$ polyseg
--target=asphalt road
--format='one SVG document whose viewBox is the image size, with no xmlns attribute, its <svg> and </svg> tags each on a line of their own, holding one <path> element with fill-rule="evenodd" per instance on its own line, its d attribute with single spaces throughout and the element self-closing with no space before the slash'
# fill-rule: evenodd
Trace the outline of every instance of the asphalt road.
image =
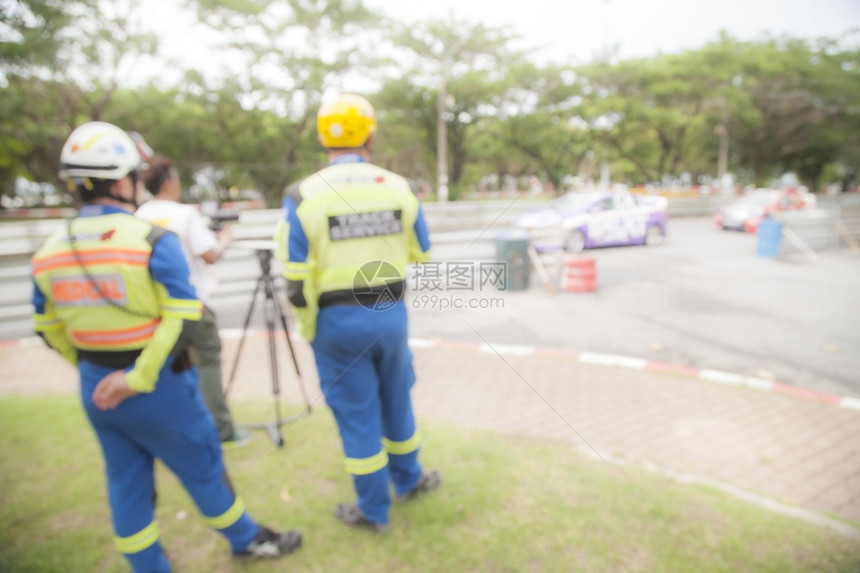
<svg viewBox="0 0 860 573">
<path fill-rule="evenodd" d="M 413 335 L 530 345 L 633 356 L 699 368 L 708 368 L 765 378 L 840 395 L 860 396 L 860 254 L 844 251 L 823 253 L 814 264 L 799 256 L 776 260 L 755 256 L 756 236 L 715 230 L 707 217 L 673 219 L 666 243 L 658 247 L 625 247 L 586 251 L 596 259 L 597 289 L 594 293 L 546 293 L 534 273 L 528 291 L 506 294 L 503 309 L 447 311 L 424 307 L 420 293 L 412 324 Z M 476 293 L 469 296 L 487 297 L 488 293 Z"/>
<path fill-rule="evenodd" d="M 475 342 L 520 344 L 577 351 L 590 351 L 645 358 L 697 368 L 707 368 L 775 380 L 823 392 L 860 397 L 860 253 L 846 251 L 824 252 L 814 264 L 799 256 L 775 260 L 755 256 L 756 236 L 715 230 L 707 217 L 673 219 L 666 242 L 658 247 L 626 247 L 599 249 L 585 252 L 596 259 L 597 289 L 594 293 L 548 293 L 534 272 L 527 290 L 502 292 L 479 287 L 478 270 L 480 263 L 494 258 L 493 243 L 461 243 L 440 245 L 433 250 L 438 270 L 445 271 L 445 261 L 457 261 L 461 268 L 472 266 L 476 285 L 470 290 L 414 288 L 419 281 L 415 277 L 409 297 L 412 336 Z M 241 327 L 250 305 L 250 294 L 218 309 L 222 327 Z M 252 317 L 252 325 L 263 326 L 259 302 Z"/>
<path fill-rule="evenodd" d="M 494 259 L 493 242 L 439 242 L 433 251 L 438 271 L 445 272 L 445 262 L 458 261 L 461 270 L 472 265 L 476 286 L 466 290 L 414 288 L 409 295 L 412 336 L 465 341 L 516 344 L 634 356 L 697 368 L 708 368 L 774 380 L 824 392 L 860 398 L 860 254 L 847 251 L 822 252 L 814 263 L 799 255 L 773 260 L 755 256 L 756 236 L 715 230 L 708 217 L 673 218 L 665 244 L 657 247 L 619 247 L 585 252 L 596 259 L 597 289 L 594 293 L 548 293 L 533 272 L 529 289 L 503 292 L 478 286 L 479 263 Z M 238 251 L 216 267 L 232 294 L 219 297 L 215 305 L 221 328 L 240 328 L 248 312 L 254 280 L 226 283 L 231 276 L 255 276 L 260 263 L 249 251 Z M 261 296 L 252 317 L 252 327 L 262 327 Z"/>
</svg>

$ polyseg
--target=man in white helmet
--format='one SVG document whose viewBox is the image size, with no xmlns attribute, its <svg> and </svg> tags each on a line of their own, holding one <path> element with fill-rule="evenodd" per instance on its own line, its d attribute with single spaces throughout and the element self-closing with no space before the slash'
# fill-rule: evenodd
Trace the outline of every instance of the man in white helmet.
<svg viewBox="0 0 860 573">
<path fill-rule="evenodd" d="M 391 482 L 397 497 L 404 500 L 439 487 L 440 476 L 438 471 L 424 471 L 418 459 L 420 442 L 409 394 L 415 378 L 408 341 L 407 309 L 403 300 L 406 268 L 410 263 L 427 261 L 430 247 L 428 232 L 419 204 L 407 179 L 369 163 L 376 130 L 374 109 L 363 97 L 347 94 L 320 108 L 317 119 L 318 136 L 328 155 L 329 166 L 288 188 L 284 202 L 285 216 L 275 236 L 288 284 L 288 295 L 302 335 L 311 342 L 323 392 L 337 422 L 343 444 L 346 471 L 352 475 L 358 501 L 337 505 L 334 515 L 347 524 L 381 532 L 388 530 Z"/>
<path fill-rule="evenodd" d="M 165 572 L 171 570 L 159 540 L 159 529 L 154 517 L 154 459 L 159 458 L 180 479 L 210 527 L 225 535 L 236 558 L 278 557 L 299 548 L 303 538 L 296 532 L 279 533 L 257 524 L 246 512 L 242 500 L 235 495 L 224 467 L 218 435 L 199 394 L 196 368 L 188 360 L 187 345 L 201 312 L 177 235 L 131 215 L 136 203 L 136 177 L 142 160 L 133 140 L 124 131 L 108 123 L 90 122 L 74 130 L 61 151 L 60 175 L 84 202 L 77 217 L 48 239 L 32 259 L 36 332 L 79 371 L 81 401 L 103 451 L 116 548 L 126 557 L 135 572 Z"/>
</svg>

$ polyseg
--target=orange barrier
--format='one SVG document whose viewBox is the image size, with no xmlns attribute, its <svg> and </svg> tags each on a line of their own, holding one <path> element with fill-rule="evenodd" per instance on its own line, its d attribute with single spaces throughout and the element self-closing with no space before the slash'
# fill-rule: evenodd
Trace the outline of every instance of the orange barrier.
<svg viewBox="0 0 860 573">
<path fill-rule="evenodd" d="M 560 273 L 560 290 L 567 292 L 593 292 L 596 288 L 596 274 L 595 259 L 592 257 L 588 257 L 569 255 L 562 257 Z"/>
</svg>

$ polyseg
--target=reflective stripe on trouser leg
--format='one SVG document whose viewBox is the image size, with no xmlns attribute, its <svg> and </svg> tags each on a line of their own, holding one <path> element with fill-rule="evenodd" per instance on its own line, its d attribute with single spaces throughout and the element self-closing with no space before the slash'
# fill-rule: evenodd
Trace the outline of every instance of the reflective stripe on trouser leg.
<svg viewBox="0 0 860 573">
<path fill-rule="evenodd" d="M 317 333 L 312 344 L 322 390 L 336 420 L 345 456 L 354 460 L 366 460 L 373 457 L 378 462 L 349 463 L 353 470 L 371 471 L 374 467 L 380 469 L 371 473 L 352 473 L 359 507 L 368 519 L 377 523 L 387 523 L 391 502 L 389 466 L 379 463 L 385 453 L 380 442 L 385 434 L 397 440 L 411 436 L 414 430 L 393 432 L 384 431 L 383 424 L 384 415 L 380 384 L 380 366 L 378 358 L 384 345 L 390 344 L 390 333 L 396 332 L 396 338 L 406 340 L 406 325 L 402 315 L 391 310 L 375 312 L 359 306 L 341 305 L 324 308 L 319 312 Z"/>
<path fill-rule="evenodd" d="M 154 501 L 155 495 L 153 458 L 147 450 L 129 437 L 138 434 L 133 430 L 126 433 L 126 429 L 137 415 L 139 404 L 147 402 L 144 398 L 124 401 L 117 409 L 103 411 L 96 408 L 92 402 L 92 394 L 97 384 L 111 369 L 99 367 L 81 360 L 79 367 L 81 378 L 81 401 L 102 448 L 107 479 L 108 498 L 110 505 L 115 538 L 115 548 L 124 555 L 135 572 L 152 572 L 163 573 L 171 570 L 159 540 L 159 530 L 154 518 Z"/>
<path fill-rule="evenodd" d="M 124 537 L 117 536 L 114 538 L 116 549 L 120 552 L 126 554 L 139 552 L 158 542 L 160 536 L 160 532 L 157 522 L 153 522 L 142 530 L 132 535 Z"/>
<path fill-rule="evenodd" d="M 257 525 L 246 512 L 244 501 L 237 497 L 234 503 L 226 512 L 218 516 L 204 518 L 207 525 L 223 534 L 229 541 L 233 552 L 243 551 L 254 538 L 259 530 Z"/>
<path fill-rule="evenodd" d="M 385 451 L 381 451 L 372 457 L 358 459 L 346 457 L 345 462 L 345 468 L 348 473 L 355 475 L 365 475 L 377 472 L 385 467 L 388 462 L 388 457 Z"/>
<path fill-rule="evenodd" d="M 383 444 L 389 455 L 404 455 L 416 452 L 421 444 L 421 435 L 416 431 L 411 438 L 403 441 L 395 441 L 387 438 L 383 438 Z"/>
<path fill-rule="evenodd" d="M 376 523 L 388 523 L 388 512 L 391 502 L 389 491 L 388 455 L 384 450 L 373 456 L 366 458 L 345 458 L 345 468 L 348 473 L 352 474 L 359 507 L 368 519 Z"/>
<path fill-rule="evenodd" d="M 394 441 L 384 437 L 383 444 L 388 452 L 389 462 L 389 471 L 395 487 L 395 495 L 400 496 L 414 489 L 420 477 L 421 467 L 418 461 L 418 456 L 421 443 L 421 435 L 416 431 L 411 438 L 401 441 Z"/>
<path fill-rule="evenodd" d="M 170 566 L 159 542 L 160 534 L 158 524 L 154 521 L 142 530 L 132 535 L 124 537 L 115 536 L 114 541 L 116 549 L 125 556 L 135 573 L 170 573 Z"/>
<path fill-rule="evenodd" d="M 396 332 L 397 335 L 382 341 L 378 358 L 378 365 L 383 424 L 386 448 L 389 452 L 389 471 L 394 485 L 395 495 L 400 496 L 414 489 L 420 479 L 422 468 L 418 460 L 420 437 L 416 428 L 410 393 L 415 381 L 415 376 L 412 364 L 413 357 L 405 335 Z M 405 330 L 405 308 L 403 308 L 403 322 Z"/>
<path fill-rule="evenodd" d="M 210 456 L 217 458 L 217 466 L 221 471 L 220 477 L 210 479 L 202 468 L 198 472 L 174 458 L 164 461 L 181 479 L 186 489 L 194 500 L 203 516 L 206 524 L 226 537 L 230 544 L 233 552 L 243 551 L 256 536 L 259 530 L 258 526 L 246 511 L 244 501 L 235 495 L 228 476 L 221 460 L 221 451 L 217 441 L 217 435 L 210 420 L 210 438 L 206 446 L 199 446 L 200 463 L 206 460 L 208 450 Z"/>
<path fill-rule="evenodd" d="M 226 477 L 220 442 L 213 420 L 202 401 L 195 367 L 178 374 L 167 368 L 162 369 L 155 391 L 149 395 L 140 395 L 123 403 L 144 411 L 134 416 L 138 423 L 134 433 L 138 440 L 176 475 L 205 518 L 218 519 L 219 530 L 229 541 L 233 551 L 243 551 L 259 531 L 257 524 L 245 513 L 237 509 L 237 499 Z"/>
<path fill-rule="evenodd" d="M 228 528 L 237 522 L 245 512 L 245 506 L 243 500 L 237 497 L 234 503 L 227 511 L 220 515 L 212 517 L 206 517 L 205 522 L 210 528 L 220 530 Z"/>
</svg>

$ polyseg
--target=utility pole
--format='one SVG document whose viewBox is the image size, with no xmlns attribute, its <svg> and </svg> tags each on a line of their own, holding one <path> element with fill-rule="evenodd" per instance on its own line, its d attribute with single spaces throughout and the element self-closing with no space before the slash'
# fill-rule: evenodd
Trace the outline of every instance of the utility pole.
<svg viewBox="0 0 860 573">
<path fill-rule="evenodd" d="M 440 62 L 440 81 L 437 105 L 437 200 L 441 202 L 447 202 L 449 193 L 448 184 L 447 151 L 447 79 L 449 64 L 449 56 L 446 50 L 442 55 Z"/>
<path fill-rule="evenodd" d="M 727 103 L 724 98 L 723 103 L 722 117 L 721 122 L 717 130 L 720 137 L 720 141 L 718 161 L 718 179 L 720 182 L 720 189 L 725 192 L 726 176 L 728 169 L 728 150 L 729 140 L 728 136 L 729 118 L 729 111 Z"/>
<path fill-rule="evenodd" d="M 610 25 L 611 25 L 610 12 L 610 0 L 604 0 L 605 11 L 604 12 L 605 17 L 604 26 L 604 47 L 606 62 L 608 66 L 610 64 L 612 55 Z M 605 191 L 610 188 L 610 175 L 607 148 L 605 143 L 601 145 L 601 164 L 599 189 Z"/>
<path fill-rule="evenodd" d="M 717 127 L 717 132 L 720 138 L 718 161 L 717 169 L 718 173 L 719 187 L 722 192 L 734 191 L 734 183 L 732 175 L 728 172 L 729 150 L 729 129 L 731 121 L 731 114 L 727 95 L 722 95 L 719 100 L 722 105 L 722 115 L 720 123 Z M 743 76 L 737 75 L 732 78 L 731 84 L 733 88 L 737 89 L 743 84 Z"/>
<path fill-rule="evenodd" d="M 448 105 L 447 81 L 453 56 L 459 51 L 474 34 L 476 30 L 473 30 L 467 35 L 459 39 L 456 43 L 449 47 L 444 47 L 440 59 L 440 80 L 437 107 L 437 199 L 441 202 L 447 202 L 449 194 L 447 156 L 447 121 Z"/>
</svg>

